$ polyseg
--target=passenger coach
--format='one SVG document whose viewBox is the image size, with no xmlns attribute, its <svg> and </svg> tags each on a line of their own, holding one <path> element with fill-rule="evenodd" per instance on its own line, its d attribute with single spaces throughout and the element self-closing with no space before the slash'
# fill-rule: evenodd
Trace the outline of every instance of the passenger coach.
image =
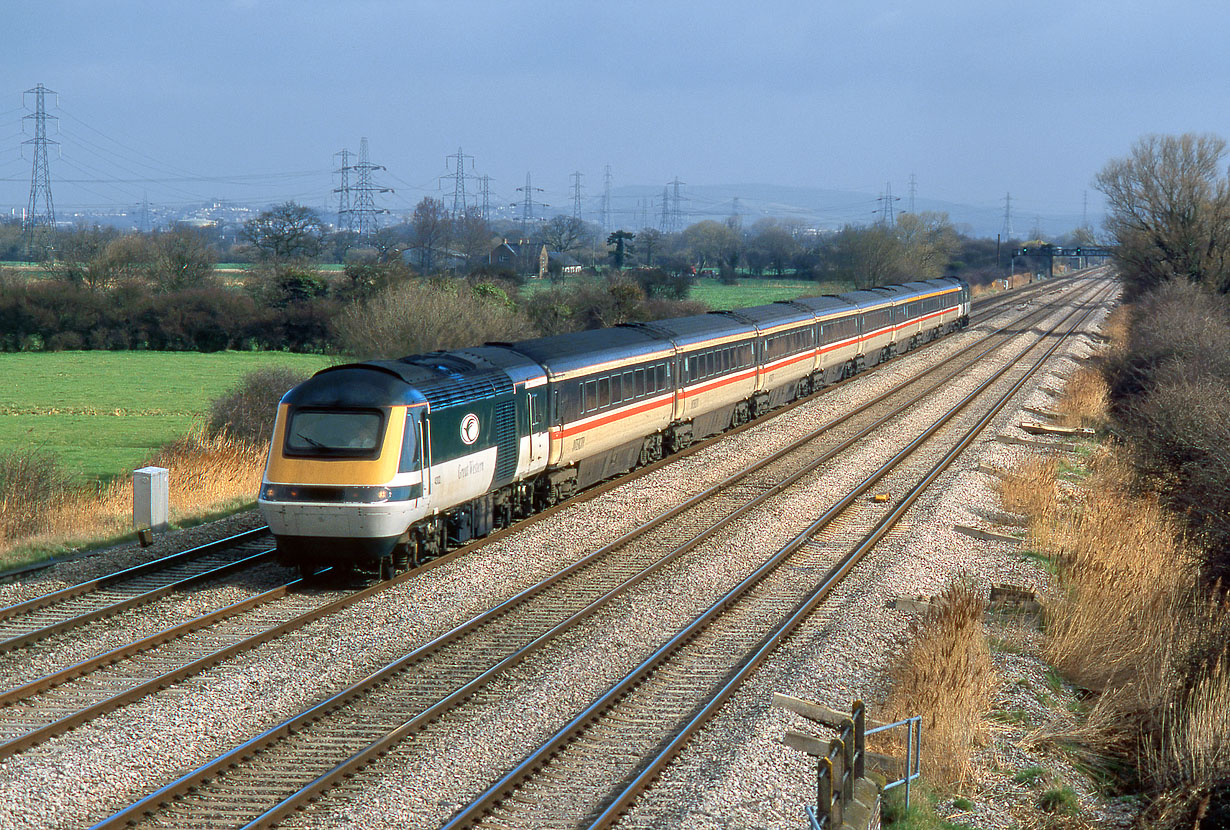
<svg viewBox="0 0 1230 830">
<path fill-rule="evenodd" d="M 968 324 L 970 287 L 953 277 L 685 317 L 326 369 L 288 392 L 279 406 L 259 503 L 283 559 L 309 573 L 327 565 L 379 571 L 384 575 L 491 532 L 601 480 L 657 460 L 701 438 L 724 430 Z"/>
</svg>

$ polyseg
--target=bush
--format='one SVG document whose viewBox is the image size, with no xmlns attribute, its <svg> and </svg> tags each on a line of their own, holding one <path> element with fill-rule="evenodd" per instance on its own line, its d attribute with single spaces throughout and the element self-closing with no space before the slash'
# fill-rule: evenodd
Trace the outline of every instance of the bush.
<svg viewBox="0 0 1230 830">
<path fill-rule="evenodd" d="M 410 354 L 479 345 L 487 341 L 515 340 L 533 336 L 537 332 L 524 314 L 510 306 L 501 290 L 489 283 L 481 283 L 476 290 L 463 281 L 453 280 L 441 283 L 419 281 L 391 287 L 369 299 L 345 305 L 333 320 L 335 341 L 340 351 L 358 358 L 394 358 Z"/>
<path fill-rule="evenodd" d="M 248 373 L 237 387 L 211 402 L 207 425 L 208 435 L 216 437 L 227 436 L 259 446 L 269 442 L 280 398 L 292 387 L 306 379 L 307 375 L 284 368 L 267 368 Z"/>
<path fill-rule="evenodd" d="M 1107 364 L 1115 429 L 1132 447 L 1136 469 L 1155 484 L 1169 507 L 1180 512 L 1203 541 L 1209 556 L 1205 575 L 1212 581 L 1230 579 L 1230 400 L 1225 392 L 1230 383 L 1230 301 L 1184 281 L 1172 281 L 1143 298 L 1134 310 L 1125 354 Z"/>
<path fill-rule="evenodd" d="M 64 494 L 68 482 L 56 458 L 38 450 L 21 449 L 0 453 L 0 540 L 11 540 L 35 533 L 43 529 L 49 519 L 53 507 Z"/>
</svg>

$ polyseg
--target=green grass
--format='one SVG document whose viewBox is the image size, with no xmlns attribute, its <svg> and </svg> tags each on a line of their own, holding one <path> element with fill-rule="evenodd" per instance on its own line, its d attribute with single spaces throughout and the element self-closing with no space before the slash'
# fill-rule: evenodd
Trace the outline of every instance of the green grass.
<svg viewBox="0 0 1230 830">
<path fill-rule="evenodd" d="M 0 451 L 22 447 L 37 447 L 58 457 L 75 483 L 107 479 L 125 473 L 149 458 L 161 446 L 185 434 L 207 412 L 210 402 L 233 386 L 248 372 L 268 366 L 285 366 L 309 373 L 330 364 L 331 357 L 273 352 L 228 352 L 214 353 L 81 351 L 77 352 L 0 354 Z"/>
<path fill-rule="evenodd" d="M 802 296 L 811 296 L 828 293 L 839 293 L 850 290 L 849 285 L 806 281 L 744 277 L 734 285 L 724 285 L 716 278 L 704 278 L 698 279 L 690 294 L 690 299 L 702 301 L 715 310 L 734 309 L 792 299 Z"/>
<path fill-rule="evenodd" d="M 1036 787 L 1041 783 L 1050 779 L 1050 773 L 1040 766 L 1034 765 L 1021 770 L 1014 775 L 1013 780 L 1017 783 L 1029 787 Z"/>
<path fill-rule="evenodd" d="M 904 788 L 899 786 L 885 795 L 882 804 L 883 826 L 895 828 L 895 830 L 961 830 L 971 825 L 945 820 L 937 813 L 936 805 L 941 799 L 940 795 L 932 791 L 924 784 L 920 785 L 916 784 L 912 789 L 909 810 L 904 808 Z M 970 807 L 958 807 L 957 809 L 970 809 L 973 805 L 967 801 Z"/>
<path fill-rule="evenodd" d="M 1039 796 L 1038 805 L 1043 811 L 1054 814 L 1075 815 L 1079 812 L 1079 802 L 1076 794 L 1070 786 L 1057 787 L 1046 791 Z"/>
</svg>

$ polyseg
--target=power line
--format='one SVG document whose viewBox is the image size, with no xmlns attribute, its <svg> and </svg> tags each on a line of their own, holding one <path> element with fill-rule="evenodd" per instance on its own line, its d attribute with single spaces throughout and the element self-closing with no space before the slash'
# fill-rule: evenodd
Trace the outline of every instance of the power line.
<svg viewBox="0 0 1230 830">
<path fill-rule="evenodd" d="M 581 217 L 582 195 L 582 187 L 581 180 L 583 176 L 582 171 L 576 171 L 569 176 L 573 182 L 573 189 L 574 193 L 572 218 L 579 220 Z"/>
<path fill-rule="evenodd" d="M 484 221 L 490 220 L 490 192 L 489 185 L 491 177 L 485 174 L 481 176 L 481 216 Z"/>
<path fill-rule="evenodd" d="M 604 189 L 602 203 L 602 212 L 601 219 L 604 233 L 609 233 L 613 230 L 611 212 L 611 191 L 612 177 L 611 164 L 606 164 L 604 171 Z"/>
<path fill-rule="evenodd" d="M 452 159 L 456 159 L 456 164 L 453 172 L 448 175 L 440 177 L 441 180 L 450 179 L 454 180 L 454 193 L 452 215 L 454 219 L 460 218 L 465 215 L 468 208 L 465 186 L 466 178 L 477 179 L 477 175 L 464 173 L 464 160 L 468 157 L 471 161 L 471 168 L 473 168 L 473 161 L 474 157 L 464 154 L 460 146 L 457 153 L 446 157 L 446 163 Z"/>
<path fill-rule="evenodd" d="M 681 188 L 685 183 L 679 180 L 677 175 L 668 185 L 672 187 L 672 206 L 670 214 L 670 221 L 669 232 L 676 232 L 682 230 L 682 218 L 681 201 L 687 201 L 681 195 Z"/>
<path fill-rule="evenodd" d="M 369 162 L 368 139 L 364 136 L 360 142 L 359 161 L 353 168 L 357 173 L 357 183 L 353 188 L 354 198 L 350 213 L 353 218 L 353 229 L 357 232 L 360 239 L 366 239 L 374 234 L 378 226 L 377 215 L 388 213 L 387 209 L 377 208 L 374 197 L 376 193 L 391 193 L 393 189 L 375 184 L 372 179 L 372 171 L 385 170 L 383 166 Z"/>
<path fill-rule="evenodd" d="M 546 192 L 541 188 L 532 187 L 531 174 L 527 171 L 525 186 L 517 188 L 518 191 L 523 192 L 524 196 L 521 205 L 522 209 L 521 226 L 523 237 L 528 233 L 528 227 L 533 218 L 533 211 L 535 206 L 546 208 L 549 204 L 537 202 L 533 199 L 533 192 Z M 516 202 L 509 206 L 516 206 Z"/>
<path fill-rule="evenodd" d="M 341 165 L 338 171 L 340 178 L 340 186 L 332 191 L 339 194 L 337 214 L 337 226 L 339 230 L 353 231 L 353 214 L 351 210 L 351 189 L 349 183 L 349 175 L 351 168 L 350 161 L 352 154 L 348 149 L 344 148 L 333 155 L 336 157 L 341 156 Z"/>
<path fill-rule="evenodd" d="M 891 227 L 895 226 L 895 213 L 894 202 L 900 200 L 900 197 L 893 197 L 892 191 L 891 182 L 887 182 L 885 192 L 879 197 L 880 207 L 874 212 L 880 214 L 878 222 L 886 227 Z"/>
<path fill-rule="evenodd" d="M 47 116 L 44 97 L 48 93 L 57 94 L 40 83 L 33 89 L 27 90 L 24 95 L 35 94 L 35 113 L 24 116 L 22 120 L 34 119 L 35 137 L 22 143 L 33 145 L 34 151 L 30 191 L 27 214 L 25 218 L 25 229 L 28 235 L 38 226 L 55 227 L 55 218 L 47 154 L 47 145 L 60 143 L 48 138 L 46 128 L 48 119 L 56 120 L 56 116 Z"/>
</svg>

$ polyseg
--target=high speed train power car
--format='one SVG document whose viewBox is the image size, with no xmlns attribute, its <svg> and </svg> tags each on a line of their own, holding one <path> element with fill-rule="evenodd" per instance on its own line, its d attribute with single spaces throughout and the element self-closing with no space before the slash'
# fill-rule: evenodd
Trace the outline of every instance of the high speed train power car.
<svg viewBox="0 0 1230 830">
<path fill-rule="evenodd" d="M 283 561 L 309 573 L 331 566 L 390 574 L 507 525 L 599 481 L 681 450 L 692 442 L 734 426 L 969 323 L 970 289 L 962 280 L 942 278 L 721 312 L 327 368 L 289 391 L 280 402 L 259 502 Z"/>
</svg>

